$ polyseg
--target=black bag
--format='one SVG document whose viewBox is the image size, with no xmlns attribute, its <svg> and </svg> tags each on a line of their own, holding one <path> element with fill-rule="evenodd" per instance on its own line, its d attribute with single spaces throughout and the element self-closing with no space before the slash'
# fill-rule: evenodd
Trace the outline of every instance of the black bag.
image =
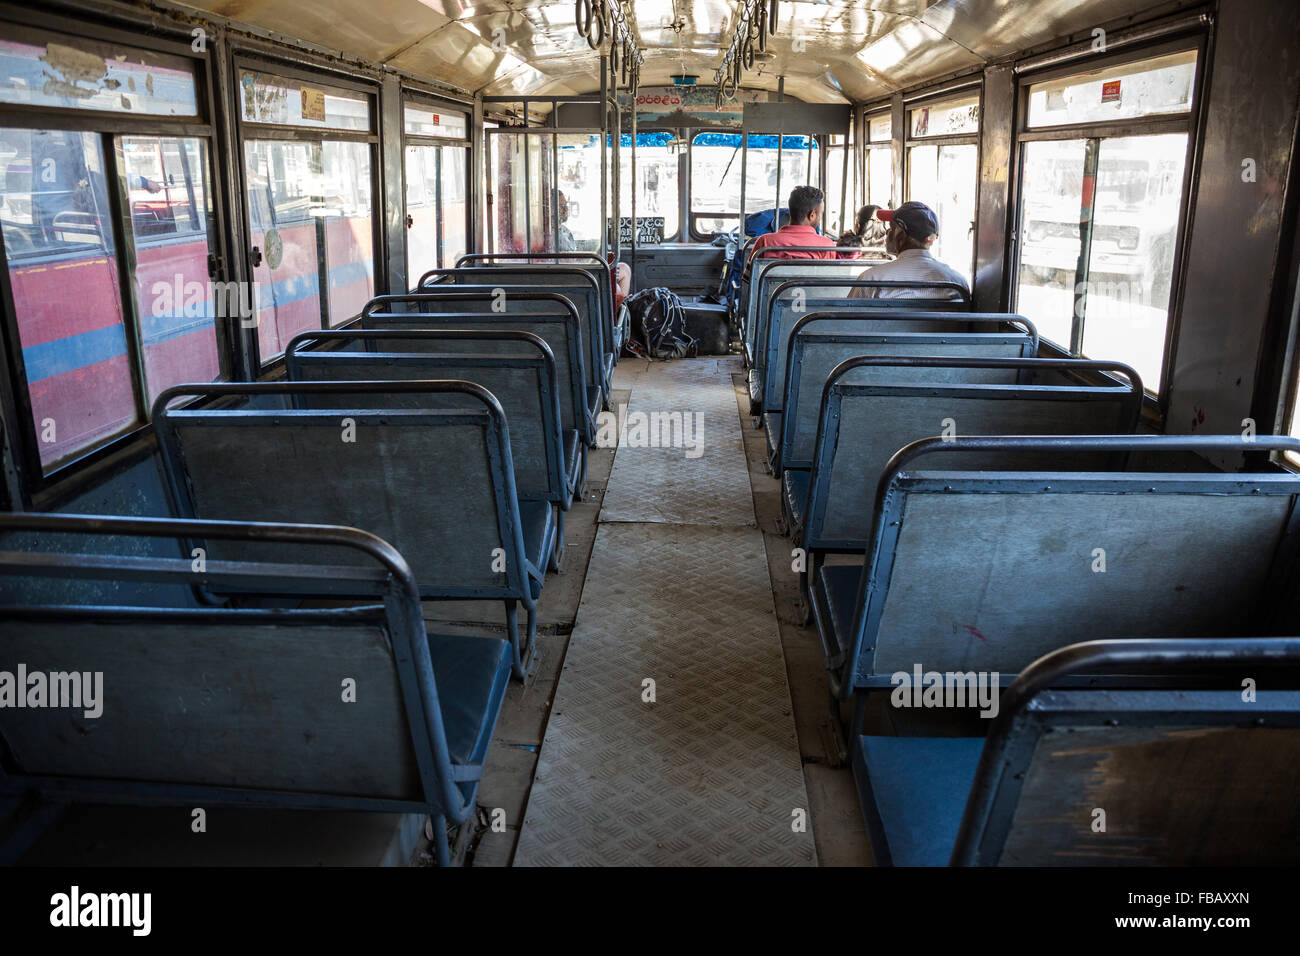
<svg viewBox="0 0 1300 956">
<path fill-rule="evenodd" d="M 623 304 L 628 308 L 632 328 L 625 344 L 625 352 L 630 355 L 659 360 L 683 357 L 696 354 L 696 341 L 687 333 L 685 314 L 678 296 L 667 288 L 658 287 L 642 290 L 628 297 Z"/>
</svg>

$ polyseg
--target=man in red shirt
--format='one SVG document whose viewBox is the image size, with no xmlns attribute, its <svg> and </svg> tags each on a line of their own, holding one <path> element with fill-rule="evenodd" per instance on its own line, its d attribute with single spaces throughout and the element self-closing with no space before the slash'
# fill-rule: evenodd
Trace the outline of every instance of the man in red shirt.
<svg viewBox="0 0 1300 956">
<path fill-rule="evenodd" d="M 817 232 L 816 228 L 821 219 L 824 209 L 824 196 L 819 188 L 808 186 L 798 186 L 790 194 L 788 203 L 790 222 L 775 232 L 758 237 L 751 248 L 750 261 L 757 257 L 797 259 L 837 259 L 837 253 L 833 251 L 835 241 Z M 777 251 L 766 254 L 761 253 L 766 247 L 796 246 L 805 248 L 788 251 Z"/>
</svg>

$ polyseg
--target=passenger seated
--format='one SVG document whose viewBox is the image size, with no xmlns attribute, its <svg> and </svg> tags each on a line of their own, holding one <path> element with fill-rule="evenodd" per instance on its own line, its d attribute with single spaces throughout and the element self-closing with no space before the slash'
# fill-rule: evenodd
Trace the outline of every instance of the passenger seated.
<svg viewBox="0 0 1300 956">
<path fill-rule="evenodd" d="M 858 276 L 859 280 L 923 281 L 952 281 L 969 288 L 967 276 L 934 257 L 930 250 L 938 232 L 937 216 L 926 204 L 910 200 L 894 210 L 878 210 L 876 218 L 891 225 L 885 239 L 886 252 L 895 256 L 894 260 L 866 270 Z M 957 290 L 854 287 L 849 294 L 853 298 L 960 298 Z"/>
<path fill-rule="evenodd" d="M 761 257 L 796 259 L 835 259 L 838 255 L 832 250 L 836 242 L 816 231 L 824 210 L 824 196 L 819 188 L 808 186 L 798 186 L 791 192 L 788 203 L 790 221 L 774 232 L 757 237 L 751 248 L 750 261 L 759 256 L 762 250 L 768 247 L 794 246 L 807 248 L 787 251 L 778 251 Z"/>
<path fill-rule="evenodd" d="M 875 216 L 880 207 L 876 205 L 864 205 L 859 209 L 855 218 L 854 228 L 844 233 L 836 243 L 842 247 L 858 247 L 864 250 L 871 248 L 882 248 L 887 228 Z M 864 253 L 856 253 L 840 252 L 839 257 L 847 259 L 860 258 Z"/>
</svg>

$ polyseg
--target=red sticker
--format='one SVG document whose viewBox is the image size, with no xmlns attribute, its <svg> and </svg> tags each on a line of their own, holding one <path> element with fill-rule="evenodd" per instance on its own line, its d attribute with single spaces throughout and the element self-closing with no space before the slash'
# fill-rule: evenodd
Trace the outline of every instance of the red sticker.
<svg viewBox="0 0 1300 956">
<path fill-rule="evenodd" d="M 1117 102 L 1121 100 L 1121 80 L 1116 80 L 1103 83 L 1101 102 Z"/>
</svg>

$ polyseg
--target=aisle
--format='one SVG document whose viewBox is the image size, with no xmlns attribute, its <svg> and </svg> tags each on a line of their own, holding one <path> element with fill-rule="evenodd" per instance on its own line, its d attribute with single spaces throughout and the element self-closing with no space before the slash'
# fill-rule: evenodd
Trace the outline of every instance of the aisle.
<svg viewBox="0 0 1300 956">
<path fill-rule="evenodd" d="M 815 865 L 816 853 L 762 536 L 756 525 L 729 361 L 698 359 L 652 366 L 632 388 L 627 444 L 617 450 L 579 610 L 548 723 L 514 861 L 519 865 Z M 635 447 L 634 413 L 690 413 L 702 443 L 685 447 Z"/>
</svg>

